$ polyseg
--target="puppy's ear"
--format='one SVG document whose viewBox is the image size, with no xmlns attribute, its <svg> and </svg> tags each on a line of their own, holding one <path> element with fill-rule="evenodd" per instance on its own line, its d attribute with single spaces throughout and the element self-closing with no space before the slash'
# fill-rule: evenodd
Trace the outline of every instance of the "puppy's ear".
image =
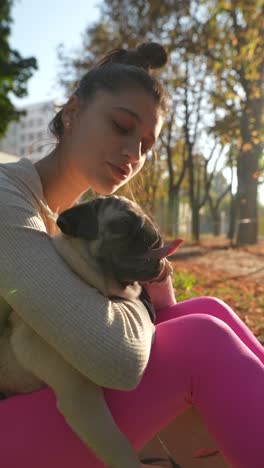
<svg viewBox="0 0 264 468">
<path fill-rule="evenodd" d="M 97 213 L 94 207 L 91 203 L 84 203 L 68 209 L 60 214 L 57 220 L 57 224 L 63 233 L 70 236 L 81 238 L 91 241 L 96 239 L 98 235 L 98 228 Z"/>
</svg>

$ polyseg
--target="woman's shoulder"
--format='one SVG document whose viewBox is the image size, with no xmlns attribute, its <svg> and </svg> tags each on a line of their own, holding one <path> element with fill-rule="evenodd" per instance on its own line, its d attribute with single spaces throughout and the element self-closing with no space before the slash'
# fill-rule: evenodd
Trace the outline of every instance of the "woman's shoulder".
<svg viewBox="0 0 264 468">
<path fill-rule="evenodd" d="M 43 194 L 41 181 L 33 163 L 29 159 L 23 158 L 18 161 L 4 164 L 0 164 L 0 189 L 3 190 L 13 187 L 22 192 L 31 194 L 38 199 L 43 199 Z"/>
<path fill-rule="evenodd" d="M 5 164 L 0 164 L 0 214 L 6 223 L 16 222 L 17 225 L 30 226 L 34 226 L 35 229 L 50 232 L 52 232 L 54 221 L 52 223 L 44 209 L 46 202 L 43 193 L 41 181 L 37 172 L 32 162 L 26 159 L 22 159 L 17 162 Z"/>
</svg>

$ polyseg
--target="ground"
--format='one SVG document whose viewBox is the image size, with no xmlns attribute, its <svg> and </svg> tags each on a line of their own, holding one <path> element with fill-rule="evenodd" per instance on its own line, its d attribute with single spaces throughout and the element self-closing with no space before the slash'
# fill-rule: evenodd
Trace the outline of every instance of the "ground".
<svg viewBox="0 0 264 468">
<path fill-rule="evenodd" d="M 264 343 L 264 241 L 260 242 L 254 246 L 249 246 L 241 248 L 231 248 L 225 239 L 208 239 L 197 245 L 185 244 L 172 259 L 175 272 L 174 277 L 174 284 L 178 301 L 193 297 L 204 295 L 216 296 L 225 301 L 233 308 L 249 327 L 258 338 Z"/>
</svg>

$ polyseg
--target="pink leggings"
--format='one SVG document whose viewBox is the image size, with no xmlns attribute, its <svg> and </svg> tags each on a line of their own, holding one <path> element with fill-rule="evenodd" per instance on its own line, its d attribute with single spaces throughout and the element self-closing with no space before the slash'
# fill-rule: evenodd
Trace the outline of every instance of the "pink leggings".
<svg viewBox="0 0 264 468">
<path fill-rule="evenodd" d="M 135 390 L 128 392 L 105 389 L 105 396 L 114 417 L 137 451 L 149 440 L 179 414 L 192 405 L 196 408 L 217 444 L 231 466 L 247 468 L 264 468 L 264 350 L 249 330 L 231 309 L 221 301 L 210 297 L 205 297 L 185 301 L 159 312 L 155 338 L 149 363 L 140 384 Z M 28 395 L 13 397 L 0 402 L 0 419 L 2 428 L 0 435 L 0 449 L 1 465 L 5 468 L 99 468 L 103 466 L 73 433 L 57 410 L 54 396 L 51 390 L 47 388 Z"/>
</svg>

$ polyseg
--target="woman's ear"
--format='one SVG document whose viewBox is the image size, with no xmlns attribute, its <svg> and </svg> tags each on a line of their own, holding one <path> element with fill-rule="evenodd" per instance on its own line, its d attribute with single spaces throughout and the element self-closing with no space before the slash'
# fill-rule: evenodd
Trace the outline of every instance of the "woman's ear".
<svg viewBox="0 0 264 468">
<path fill-rule="evenodd" d="M 95 209 L 92 205 L 88 203 L 84 203 L 71 208 L 61 213 L 57 219 L 57 224 L 63 233 L 70 236 L 81 238 L 91 241 L 97 239 L 98 235 L 98 226 L 97 213 Z"/>
<path fill-rule="evenodd" d="M 79 115 L 80 111 L 80 103 L 78 95 L 74 95 L 69 98 L 69 99 L 67 103 L 63 107 L 61 116 L 63 124 L 64 129 L 72 130 L 71 129 Z"/>
</svg>

